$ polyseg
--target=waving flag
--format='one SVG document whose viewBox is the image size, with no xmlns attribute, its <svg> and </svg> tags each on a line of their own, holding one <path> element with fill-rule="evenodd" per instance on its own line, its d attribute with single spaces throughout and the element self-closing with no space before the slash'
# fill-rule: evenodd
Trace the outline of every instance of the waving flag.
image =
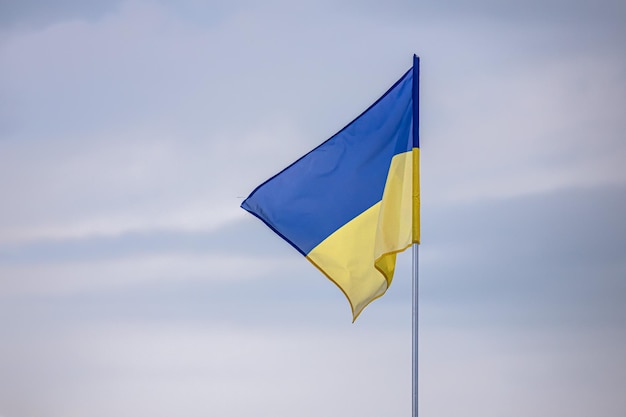
<svg viewBox="0 0 626 417">
<path fill-rule="evenodd" d="M 414 57 L 414 65 L 379 99 L 357 118 L 336 134 L 255 189 L 241 206 L 261 220 L 295 248 L 343 291 L 351 305 L 354 321 L 370 302 L 384 294 L 392 282 L 397 254 L 419 241 L 419 139 L 418 134 L 419 58 Z"/>
</svg>

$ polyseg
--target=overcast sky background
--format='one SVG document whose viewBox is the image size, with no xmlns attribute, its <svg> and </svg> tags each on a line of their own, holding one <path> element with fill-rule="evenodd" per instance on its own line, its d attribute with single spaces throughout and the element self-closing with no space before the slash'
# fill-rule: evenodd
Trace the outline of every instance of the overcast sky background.
<svg viewBox="0 0 626 417">
<path fill-rule="evenodd" d="M 420 251 L 420 412 L 422 416 L 464 417 L 623 417 L 626 413 L 626 65 L 626 3 L 620 0 L 437 1 L 167 1 L 0 0 L 0 417 L 273 416 L 410 416 L 411 400 L 410 252 L 399 257 L 396 278 L 386 297 L 373 302 L 353 325 L 348 304 L 339 290 L 280 238 L 238 205 L 261 182 L 339 130 L 377 99 L 411 66 L 413 53 L 421 56 L 422 240 Z"/>
</svg>

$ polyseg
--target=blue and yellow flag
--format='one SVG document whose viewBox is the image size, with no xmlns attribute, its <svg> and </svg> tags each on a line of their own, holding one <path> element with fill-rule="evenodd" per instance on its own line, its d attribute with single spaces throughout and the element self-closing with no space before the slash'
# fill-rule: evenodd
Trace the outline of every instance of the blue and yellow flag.
<svg viewBox="0 0 626 417">
<path fill-rule="evenodd" d="M 418 132 L 419 58 L 415 55 L 413 67 L 378 100 L 357 118 L 336 134 L 255 189 L 241 206 L 261 220 L 296 249 L 341 289 L 349 300 L 354 320 L 370 302 L 384 294 L 391 283 L 394 274 L 396 254 L 420 241 L 419 139 Z"/>
</svg>

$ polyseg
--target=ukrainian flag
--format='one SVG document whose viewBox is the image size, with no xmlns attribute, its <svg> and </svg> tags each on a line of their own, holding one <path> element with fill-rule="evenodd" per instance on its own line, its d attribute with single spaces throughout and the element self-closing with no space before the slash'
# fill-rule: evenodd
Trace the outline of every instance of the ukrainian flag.
<svg viewBox="0 0 626 417">
<path fill-rule="evenodd" d="M 336 134 L 255 189 L 241 206 L 261 220 L 296 249 L 342 290 L 351 305 L 354 321 L 370 302 L 384 294 L 391 283 L 394 274 L 396 255 L 420 240 L 419 143 L 418 128 L 419 58 L 415 56 L 413 67 L 378 100 L 357 118 Z"/>
</svg>

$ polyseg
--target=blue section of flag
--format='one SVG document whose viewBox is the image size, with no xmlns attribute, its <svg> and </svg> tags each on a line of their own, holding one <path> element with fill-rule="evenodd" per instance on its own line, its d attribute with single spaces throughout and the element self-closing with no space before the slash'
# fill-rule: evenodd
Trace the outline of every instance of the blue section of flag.
<svg viewBox="0 0 626 417">
<path fill-rule="evenodd" d="M 331 234 L 381 200 L 389 168 L 393 155 L 411 150 L 413 145 L 413 107 L 412 103 L 413 69 L 409 71 L 367 110 L 334 136 L 255 189 L 242 204 L 243 208 L 259 218 L 300 252 L 305 255 Z"/>
</svg>

